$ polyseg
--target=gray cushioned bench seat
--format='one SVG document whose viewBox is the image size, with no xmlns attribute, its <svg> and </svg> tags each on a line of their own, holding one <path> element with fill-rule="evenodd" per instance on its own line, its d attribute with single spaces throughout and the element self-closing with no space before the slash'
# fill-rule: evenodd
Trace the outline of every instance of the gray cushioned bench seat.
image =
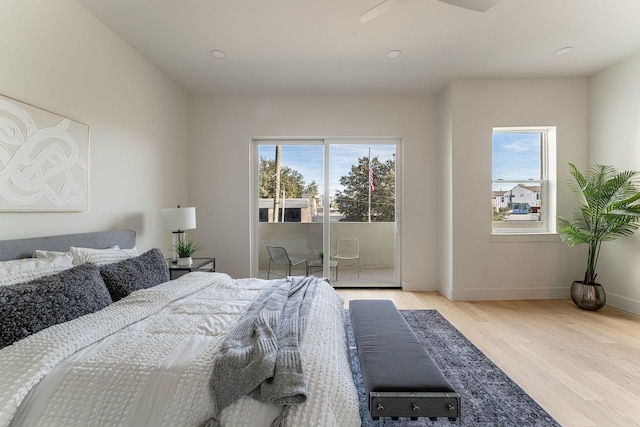
<svg viewBox="0 0 640 427">
<path fill-rule="evenodd" d="M 388 300 L 351 300 L 349 306 L 350 316 L 365 388 L 368 398 L 370 414 L 375 420 L 379 417 L 427 417 L 434 418 L 439 417 L 458 418 L 460 413 L 460 398 L 427 352 L 403 317 L 392 302 Z"/>
</svg>

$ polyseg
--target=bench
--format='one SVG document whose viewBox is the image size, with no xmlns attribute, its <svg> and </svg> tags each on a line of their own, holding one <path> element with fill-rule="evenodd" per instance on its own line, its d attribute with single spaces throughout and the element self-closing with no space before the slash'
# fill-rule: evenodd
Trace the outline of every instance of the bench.
<svg viewBox="0 0 640 427">
<path fill-rule="evenodd" d="M 404 318 L 390 300 L 351 300 L 349 306 L 350 316 L 363 378 L 365 392 L 368 398 L 369 411 L 374 421 L 380 417 L 390 417 L 394 419 L 401 417 L 409 417 L 414 420 L 420 417 L 428 417 L 433 420 L 443 416 L 454 422 L 460 415 L 460 397 L 454 390 L 416 336 Z"/>
</svg>

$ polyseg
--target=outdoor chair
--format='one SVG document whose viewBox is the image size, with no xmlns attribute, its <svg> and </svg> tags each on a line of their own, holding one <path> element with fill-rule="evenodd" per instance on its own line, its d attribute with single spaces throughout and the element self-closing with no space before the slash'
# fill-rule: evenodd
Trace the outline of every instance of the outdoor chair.
<svg viewBox="0 0 640 427">
<path fill-rule="evenodd" d="M 282 277 L 290 276 L 292 266 L 296 266 L 305 263 L 305 276 L 308 272 L 308 260 L 299 258 L 290 257 L 284 247 L 274 246 L 266 246 L 269 254 L 269 262 L 267 280 L 271 279 L 270 278 L 270 271 L 272 263 L 278 265 L 285 266 L 285 273 Z"/>
<path fill-rule="evenodd" d="M 359 279 L 359 274 L 360 270 L 359 261 L 360 256 L 359 247 L 359 240 L 356 238 L 339 238 L 337 245 L 337 253 L 333 258 L 336 260 L 356 260 L 357 270 L 357 276 Z"/>
</svg>

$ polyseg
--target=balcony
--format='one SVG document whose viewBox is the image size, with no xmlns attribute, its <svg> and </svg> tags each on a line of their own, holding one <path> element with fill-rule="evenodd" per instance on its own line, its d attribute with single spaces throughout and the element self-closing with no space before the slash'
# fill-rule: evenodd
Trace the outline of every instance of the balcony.
<svg viewBox="0 0 640 427">
<path fill-rule="evenodd" d="M 335 282 L 335 272 L 332 268 L 331 275 L 332 283 L 337 287 L 378 286 L 395 286 L 395 235 L 396 225 L 392 222 L 362 223 L 342 222 L 332 222 L 330 226 L 330 258 L 325 253 L 325 259 L 332 259 L 336 252 L 336 246 L 339 238 L 355 237 L 359 239 L 360 255 L 360 274 L 358 278 L 356 261 L 340 261 L 338 266 L 339 270 L 338 280 Z M 290 256 L 307 259 L 311 261 L 320 261 L 320 253 L 322 249 L 322 241 L 323 225 L 319 223 L 304 222 L 298 223 L 283 223 L 259 223 L 259 278 L 266 278 L 269 260 L 266 245 L 284 246 Z M 297 275 L 304 274 L 304 267 L 293 268 L 292 274 Z M 271 272 L 281 274 L 284 269 L 277 265 Z M 322 270 L 312 271 L 312 274 L 319 277 L 323 275 Z"/>
</svg>

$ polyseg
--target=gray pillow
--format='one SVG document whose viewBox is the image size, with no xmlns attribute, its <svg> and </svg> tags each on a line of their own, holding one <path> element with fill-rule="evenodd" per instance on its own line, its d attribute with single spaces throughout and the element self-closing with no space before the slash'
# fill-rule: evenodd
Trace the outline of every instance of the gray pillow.
<svg viewBox="0 0 640 427">
<path fill-rule="evenodd" d="M 0 349 L 19 340 L 53 325 L 71 320 L 86 314 L 97 311 L 111 304 L 112 300 L 99 272 L 99 268 L 91 264 L 85 264 L 59 273 L 43 277 L 29 282 L 0 287 Z"/>
<path fill-rule="evenodd" d="M 137 257 L 128 259 L 115 263 L 101 266 L 100 272 L 113 300 L 116 301 L 125 297 L 134 291 L 151 287 L 169 281 L 169 272 L 167 263 L 160 249 L 154 248 Z"/>
</svg>

